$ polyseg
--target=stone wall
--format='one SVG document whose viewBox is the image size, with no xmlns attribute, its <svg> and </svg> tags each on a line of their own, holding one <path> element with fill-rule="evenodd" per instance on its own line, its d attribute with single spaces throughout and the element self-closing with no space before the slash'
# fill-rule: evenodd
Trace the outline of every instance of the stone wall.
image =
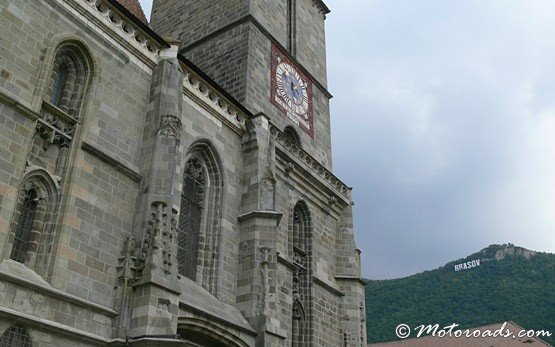
<svg viewBox="0 0 555 347">
<path fill-rule="evenodd" d="M 152 26 L 163 35 L 176 35 L 183 43 L 182 54 L 200 68 L 211 78 L 225 89 L 252 113 L 264 112 L 281 129 L 294 124 L 270 102 L 271 45 L 274 41 L 287 49 L 287 2 L 263 1 L 224 1 L 220 2 L 200 1 L 180 1 L 173 0 L 155 2 L 153 8 Z M 330 95 L 326 88 L 327 80 L 326 73 L 324 16 L 312 0 L 296 0 L 297 46 L 295 57 L 308 74 L 312 75 L 314 100 L 314 139 L 299 129 L 303 147 L 307 151 L 328 168 L 332 167 L 329 105 Z"/>
<path fill-rule="evenodd" d="M 131 228 L 138 183 L 101 159 L 106 157 L 112 158 L 133 170 L 138 165 L 140 144 L 150 81 L 149 70 L 130 61 L 129 53 L 111 42 L 100 32 L 91 31 L 78 15 L 61 2 L 34 2 L 11 0 L 0 5 L 0 15 L 4 17 L 2 23 L 9 26 L 9 34 L 2 41 L 5 46 L 1 62 L 3 91 L 35 114 L 22 114 L 2 105 L 2 117 L 7 130 L 2 132 L 6 144 L 13 143 L 11 150 L 1 152 L 10 163 L 5 168 L 13 177 L 0 180 L 8 193 L 2 199 L 1 237 L 5 239 L 13 213 L 15 192 L 19 191 L 19 187 L 37 115 L 43 108 L 42 101 L 48 99 L 45 86 L 49 83 L 52 59 L 58 45 L 64 42 L 80 42 L 91 54 L 91 86 L 86 96 L 71 146 L 70 163 L 62 178 L 59 223 L 56 231 L 57 241 L 52 251 L 56 254 L 50 275 L 53 287 L 108 307 L 112 305 L 118 255 Z M 10 256 L 6 249 L 2 249 L 5 258 Z M 85 144 L 89 149 L 88 153 L 81 149 Z"/>
<path fill-rule="evenodd" d="M 228 92 L 221 92 L 186 62 L 176 59 L 177 47 L 163 43 L 154 34 L 126 19 L 110 1 L 71 0 L 41 1 L 10 0 L 0 4 L 0 24 L 7 34 L 0 40 L 0 333 L 12 318 L 26 325 L 36 346 L 58 346 L 122 344 L 126 336 L 164 335 L 167 343 L 179 343 L 171 336 L 184 330 L 225 338 L 240 345 L 281 346 L 290 344 L 292 329 L 294 278 L 297 265 L 292 244 L 292 210 L 298 202 L 304 206 L 310 221 L 310 249 L 305 256 L 307 272 L 306 307 L 315 345 L 339 346 L 346 330 L 360 343 L 360 301 L 364 302 L 360 277 L 360 266 L 353 235 L 350 190 L 331 173 L 329 108 L 325 85 L 325 60 L 314 56 L 323 53 L 323 15 L 311 0 L 297 0 L 298 29 L 307 26 L 306 51 L 297 49 L 297 58 L 322 86 L 314 88 L 315 139 L 301 132 L 302 149 L 286 143 L 280 129 L 291 123 L 270 104 L 270 56 L 272 40 L 286 46 L 286 6 L 270 1 L 204 1 L 193 2 L 171 1 L 154 3 L 153 21 L 162 34 L 181 36 L 190 48 L 182 52 Z M 177 275 L 176 238 L 186 162 L 199 145 L 210 153 L 220 175 L 217 186 L 207 186 L 208 191 L 218 190 L 219 199 L 206 199 L 208 221 L 204 220 L 201 255 L 212 273 L 199 275 L 194 281 Z M 38 172 L 56 189 L 56 200 L 51 202 L 51 216 L 37 242 L 37 256 L 22 263 L 10 259 L 23 180 L 31 172 Z M 79 51 L 88 70 L 81 110 L 71 115 L 50 102 L 55 57 L 61 44 Z M 249 14 L 248 19 L 196 45 L 198 39 Z M 341 322 L 345 314 L 351 319 L 349 325 Z M 226 95 L 230 94 L 243 103 L 239 105 Z M 216 320 L 205 319 L 209 312 Z"/>
<path fill-rule="evenodd" d="M 134 201 L 138 194 L 140 174 L 137 170 L 150 82 L 149 57 L 135 57 L 136 42 L 119 37 L 117 31 L 109 34 L 102 30 L 112 24 L 98 10 L 84 2 L 10 0 L 0 4 L 0 22 L 4 27 L 0 55 L 0 122 L 2 143 L 0 176 L 0 251 L 4 264 L 9 263 L 11 245 L 8 236 L 13 229 L 15 203 L 20 190 L 24 173 L 35 168 L 30 156 L 31 146 L 39 127 L 51 129 L 58 136 L 57 124 L 72 124 L 72 136 L 67 143 L 67 162 L 43 168 L 58 181 L 60 199 L 52 203 L 56 212 L 45 262 L 28 268 L 41 275 L 42 285 L 34 289 L 10 280 L 10 268 L 6 269 L 2 293 L 2 316 L 29 317 L 23 320 L 42 329 L 44 324 L 52 331 L 64 331 L 75 338 L 61 336 L 57 333 L 37 333 L 36 345 L 90 345 L 85 342 L 74 342 L 90 335 L 93 344 L 104 344 L 111 338 L 112 320 L 117 313 L 113 310 L 118 261 L 126 238 L 132 231 Z M 77 120 L 48 104 L 53 64 L 58 47 L 63 44 L 71 45 L 85 53 L 90 81 Z M 86 20 L 84 13 L 97 21 Z M 46 163 L 50 152 L 46 151 Z"/>
<path fill-rule="evenodd" d="M 72 334 L 62 335 L 52 332 L 50 327 L 45 327 L 40 325 L 36 326 L 25 326 L 29 337 L 33 347 L 45 347 L 68 346 L 89 347 L 105 345 L 107 343 L 84 339 L 77 334 Z M 0 317 L 0 335 L 4 333 L 8 329 L 14 325 L 14 321 Z"/>
</svg>

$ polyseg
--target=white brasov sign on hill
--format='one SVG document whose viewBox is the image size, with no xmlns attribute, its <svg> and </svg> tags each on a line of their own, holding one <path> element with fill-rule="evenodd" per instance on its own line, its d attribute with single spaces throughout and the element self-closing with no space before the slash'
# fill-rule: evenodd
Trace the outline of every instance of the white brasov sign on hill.
<svg viewBox="0 0 555 347">
<path fill-rule="evenodd" d="M 454 265 L 455 272 L 456 271 L 457 271 L 469 269 L 476 267 L 480 265 L 480 259 L 476 259 L 478 260 L 474 260 L 459 264 Z"/>
</svg>

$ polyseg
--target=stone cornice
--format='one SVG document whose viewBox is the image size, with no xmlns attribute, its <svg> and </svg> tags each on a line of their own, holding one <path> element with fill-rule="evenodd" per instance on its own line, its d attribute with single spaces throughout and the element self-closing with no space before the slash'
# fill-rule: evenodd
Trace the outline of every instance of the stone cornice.
<svg viewBox="0 0 555 347">
<path fill-rule="evenodd" d="M 277 143 L 295 158 L 302 162 L 310 171 L 323 180 L 335 191 L 344 199 L 348 202 L 350 202 L 351 196 L 351 189 L 332 173 L 328 170 L 313 157 L 301 148 L 290 141 L 288 141 L 284 133 L 271 123 L 270 128 L 271 133 L 275 138 Z"/>
<path fill-rule="evenodd" d="M 328 7 L 324 2 L 323 0 L 312 0 L 313 5 L 317 7 L 319 10 L 324 16 L 330 13 L 331 11 Z"/>
<path fill-rule="evenodd" d="M 193 67 L 189 66 L 186 62 L 182 61 L 181 67 L 182 67 L 184 76 L 183 89 L 184 94 L 188 96 L 201 105 L 214 116 L 225 124 L 239 135 L 242 135 L 245 130 L 245 119 L 251 116 L 242 110 L 240 104 L 234 100 L 232 100 L 223 93 L 215 86 L 197 73 Z"/>
<path fill-rule="evenodd" d="M 140 21 L 114 0 L 57 0 L 67 4 L 76 11 L 90 21 L 89 26 L 95 25 L 99 27 L 104 31 L 110 34 L 110 38 L 114 40 L 131 52 L 140 60 L 148 66 L 153 67 L 157 62 L 160 50 L 169 46 L 157 34 Z"/>
</svg>

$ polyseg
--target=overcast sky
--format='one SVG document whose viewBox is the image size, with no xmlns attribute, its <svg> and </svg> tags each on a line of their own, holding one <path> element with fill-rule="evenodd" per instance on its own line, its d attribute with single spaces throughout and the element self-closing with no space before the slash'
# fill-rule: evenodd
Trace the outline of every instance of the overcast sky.
<svg viewBox="0 0 555 347">
<path fill-rule="evenodd" d="M 332 120 L 335 173 L 354 189 L 357 243 L 363 252 L 363 276 L 374 279 L 394 278 L 432 269 L 475 252 L 493 243 L 512 243 L 534 250 L 555 252 L 555 19 L 555 1 L 545 0 L 326 0 L 332 11 L 327 20 L 327 35 L 329 88 L 332 93 Z M 148 15 L 151 0 L 141 0 Z"/>
</svg>

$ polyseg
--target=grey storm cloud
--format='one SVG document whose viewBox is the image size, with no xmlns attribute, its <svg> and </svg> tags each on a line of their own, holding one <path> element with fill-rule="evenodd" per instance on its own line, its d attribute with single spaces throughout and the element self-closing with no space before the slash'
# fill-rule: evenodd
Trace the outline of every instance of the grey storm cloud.
<svg viewBox="0 0 555 347">
<path fill-rule="evenodd" d="M 434 268 L 479 250 L 492 243 L 513 243 L 540 251 L 555 251 L 555 187 L 553 181 L 555 170 L 555 67 L 553 38 L 555 31 L 555 4 L 549 1 L 474 1 L 382 0 L 378 1 L 330 0 L 328 5 L 334 10 L 327 21 L 330 88 L 335 97 L 332 101 L 332 124 L 334 139 L 334 167 L 339 176 L 355 187 L 355 224 L 359 246 L 363 251 L 363 272 L 369 278 L 392 278 Z"/>
<path fill-rule="evenodd" d="M 326 0 L 332 12 L 326 21 L 327 35 L 329 88 L 332 93 L 332 125 L 335 173 L 354 188 L 356 237 L 362 251 L 363 275 L 369 278 L 395 278 L 434 268 L 479 250 L 492 243 L 512 243 L 535 250 L 555 252 L 555 59 L 555 4 L 549 0 L 417 0 Z M 146 13 L 150 13 L 151 0 L 142 0 Z"/>
</svg>

